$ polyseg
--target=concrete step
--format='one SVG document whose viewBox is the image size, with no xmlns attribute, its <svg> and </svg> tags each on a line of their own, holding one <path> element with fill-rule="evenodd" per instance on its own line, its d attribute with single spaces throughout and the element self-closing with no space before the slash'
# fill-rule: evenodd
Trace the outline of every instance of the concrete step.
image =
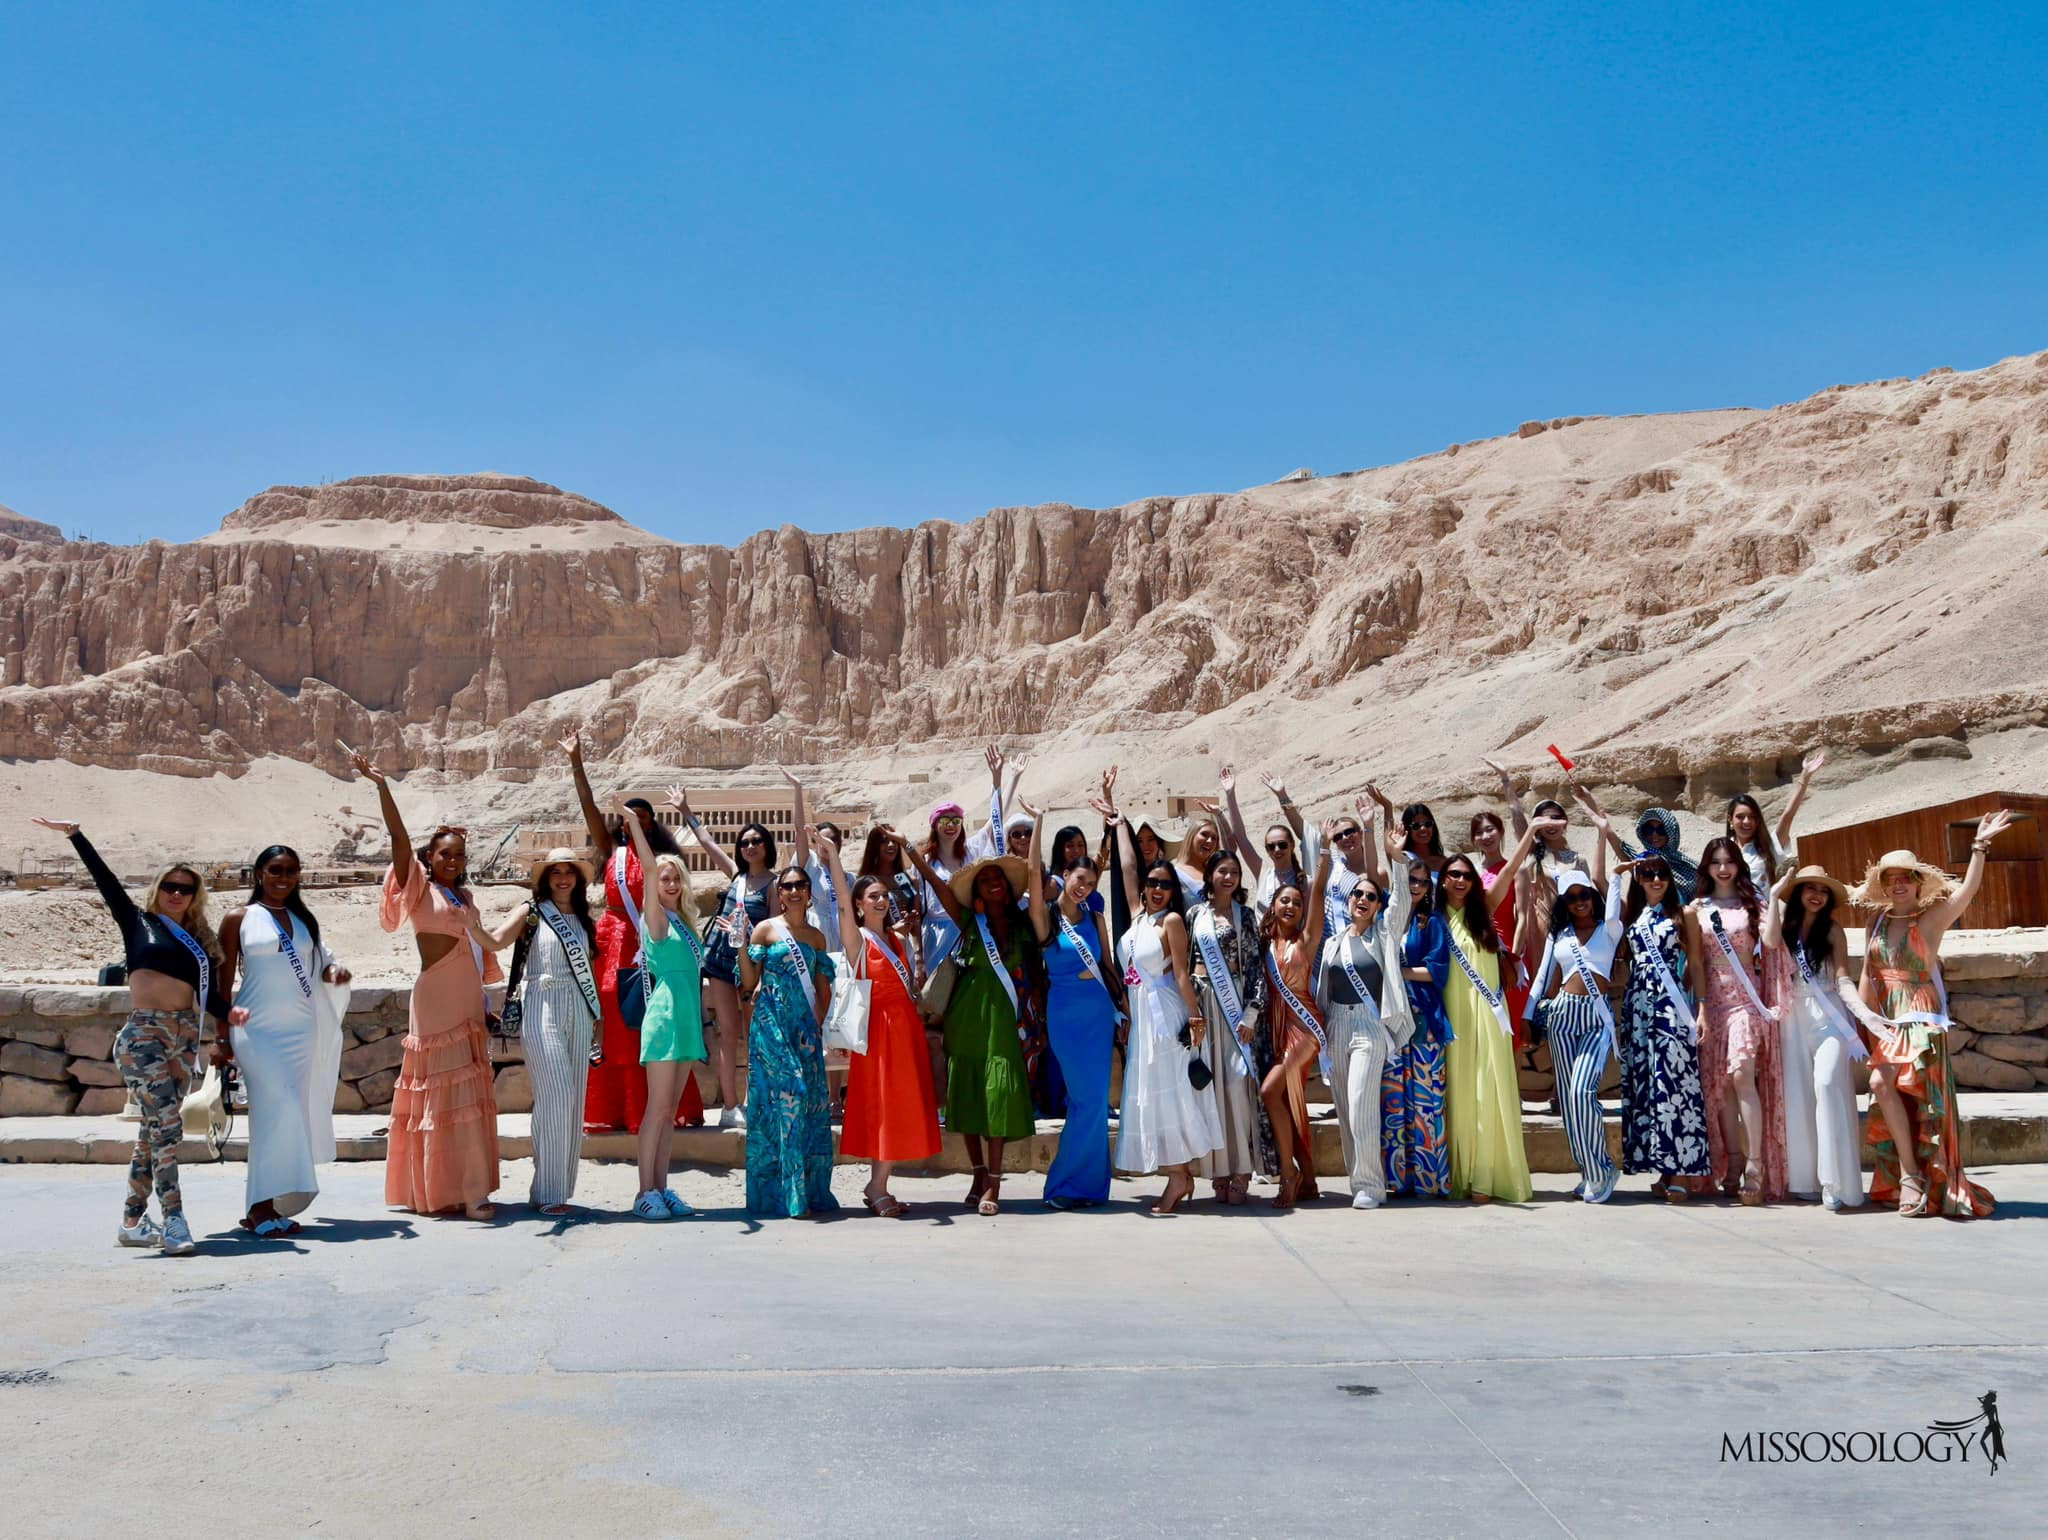
<svg viewBox="0 0 2048 1540">
<path fill-rule="evenodd" d="M 137 1125 L 111 1117 L 0 1118 L 0 1163 L 126 1165 L 133 1147 Z M 1961 1110 L 1965 1161 L 1973 1167 L 2048 1162 L 2048 1093 L 1966 1093 Z M 672 1157 L 678 1166 L 744 1167 L 744 1132 L 701 1128 L 677 1130 Z M 1567 1173 L 1575 1170 L 1561 1121 L 1544 1111 L 1524 1110 L 1524 1137 L 1532 1172 Z M 387 1146 L 379 1132 L 389 1120 L 375 1113 L 336 1116 L 337 1159 L 344 1161 L 384 1160 Z M 1061 1125 L 1058 1120 L 1040 1120 L 1032 1137 L 1008 1142 L 1003 1167 L 1009 1172 L 1044 1172 L 1053 1158 Z M 1341 1143 L 1333 1113 L 1321 1112 L 1312 1120 L 1318 1174 L 1342 1176 Z M 586 1134 L 582 1151 L 585 1159 L 631 1163 L 638 1158 L 635 1137 L 622 1132 Z M 501 1158 L 520 1159 L 531 1155 L 530 1115 L 502 1113 L 498 1119 Z M 963 1136 L 947 1133 L 936 1160 L 907 1170 L 967 1173 L 971 1168 Z M 239 1118 L 222 1157 L 229 1162 L 247 1161 L 246 1125 Z M 1606 1127 L 1610 1151 L 1619 1160 L 1620 1129 L 1617 1105 L 1608 1103 Z M 214 1159 L 202 1142 L 188 1139 L 181 1148 L 180 1161 L 198 1164 Z"/>
</svg>

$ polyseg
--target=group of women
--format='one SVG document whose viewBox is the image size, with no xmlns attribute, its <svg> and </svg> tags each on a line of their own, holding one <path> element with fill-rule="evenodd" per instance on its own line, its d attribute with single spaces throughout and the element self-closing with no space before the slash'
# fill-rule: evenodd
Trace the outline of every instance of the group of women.
<svg viewBox="0 0 2048 1540">
<path fill-rule="evenodd" d="M 1865 1202 L 1856 1094 L 1872 1092 L 1870 1198 L 1909 1215 L 1988 1215 L 1994 1203 L 1962 1168 L 1938 946 L 1977 891 L 2002 812 L 1981 821 L 1961 881 L 1903 850 L 1873 863 L 1857 889 L 1787 856 L 1794 814 L 1824 760 L 1810 756 L 1774 834 L 1746 795 L 1694 862 L 1668 809 L 1647 809 L 1625 841 L 1587 790 L 1569 785 L 1598 833 L 1591 860 L 1570 848 L 1565 804 L 1524 805 L 1498 765 L 1505 811 L 1470 819 L 1471 853 L 1451 854 L 1427 805 L 1399 810 L 1371 784 L 1349 811 L 1311 826 L 1275 777 L 1279 816 L 1252 840 L 1230 768 L 1185 830 L 1118 808 L 1114 766 L 1100 780 L 1098 842 L 1072 824 L 1051 833 L 992 746 L 989 820 L 973 837 L 958 803 L 935 808 L 922 841 L 877 824 L 849 871 L 841 829 L 809 820 L 796 778 L 798 850 L 780 866 L 771 831 L 749 823 L 726 854 L 707 837 L 678 786 L 666 802 L 730 879 L 713 915 L 702 919 L 676 840 L 644 798 L 597 806 L 574 735 L 563 741 L 598 861 L 565 847 L 533 863 L 527 900 L 487 921 L 467 885 L 465 831 L 439 825 L 415 848 L 382 770 L 358 753 L 353 767 L 376 785 L 393 849 L 379 914 L 387 931 L 410 924 L 421 959 L 391 1109 L 385 1198 L 393 1208 L 489 1219 L 500 1174 L 489 1037 L 516 1030 L 533 1077 L 533 1206 L 567 1213 L 587 1125 L 638 1130 L 638 1217 L 665 1222 L 692 1212 L 667 1182 L 674 1128 L 702 1121 L 715 1093 L 721 1127 L 745 1128 L 747 1209 L 791 1218 L 832 1212 L 834 1158 L 867 1161 L 866 1209 L 901 1219 L 891 1170 L 937 1156 L 943 1126 L 964 1137 L 974 1172 L 963 1201 L 982 1216 L 1000 1213 L 1006 1144 L 1031 1135 L 1049 1100 L 1065 1116 L 1042 1201 L 1059 1210 L 1104 1204 L 1114 1172 L 1165 1175 L 1153 1213 L 1175 1214 L 1206 1180 L 1216 1204 L 1245 1205 L 1254 1176 L 1277 1182 L 1277 1208 L 1319 1198 L 1310 1080 L 1328 1082 L 1351 1205 L 1369 1211 L 1396 1197 L 1523 1201 L 1533 1194 L 1522 1133 L 1521 1048 L 1544 1041 L 1584 1201 L 1605 1203 L 1625 1172 L 1648 1174 L 1663 1201 L 1816 1199 L 1837 1211 Z M 115 1053 L 142 1116 L 119 1241 L 190 1251 L 175 1170 L 179 1116 L 205 1010 L 227 1024 L 215 1057 L 239 1061 L 249 1089 L 252 1145 L 244 1226 L 259 1237 L 292 1233 L 332 1149 L 331 1100 L 348 979 L 299 893 L 297 854 L 277 845 L 258 856 L 250 900 L 210 930 L 199 874 L 173 866 L 136 906 L 73 824 L 37 820 L 72 837 L 122 930 L 134 1006 Z M 836 1151 L 826 1031 L 835 989 L 862 996 Z M 1622 1160 L 1611 1158 L 1598 1094 L 1619 1059 Z M 1843 926 L 1853 907 L 1873 910 L 1861 977 L 1853 974 Z M 487 988 L 512 950 L 504 1021 L 492 1016 Z M 587 891 L 602 875 L 604 909 L 593 919 Z"/>
</svg>

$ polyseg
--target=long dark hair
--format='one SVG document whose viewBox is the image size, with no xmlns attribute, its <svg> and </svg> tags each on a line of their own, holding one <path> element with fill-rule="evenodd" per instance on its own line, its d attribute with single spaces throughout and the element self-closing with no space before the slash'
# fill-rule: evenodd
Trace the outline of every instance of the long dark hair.
<svg viewBox="0 0 2048 1540">
<path fill-rule="evenodd" d="M 642 828 L 650 848 L 656 854 L 681 854 L 681 849 L 672 832 L 654 813 L 651 803 L 643 798 L 632 798 L 627 801 L 628 808 L 647 807 L 651 820 Z M 605 825 L 608 835 L 615 846 L 630 841 L 630 835 L 626 829 L 622 815 L 614 813 L 606 816 Z"/>
<path fill-rule="evenodd" d="M 1648 856 L 1637 860 L 1631 869 L 1630 882 L 1624 904 L 1623 916 L 1625 924 L 1632 926 L 1649 905 L 1647 894 L 1640 881 L 1640 875 L 1647 866 L 1664 872 L 1666 883 L 1664 896 L 1658 908 L 1676 921 L 1683 913 L 1683 905 L 1679 897 L 1678 884 L 1667 862 L 1658 856 Z"/>
<path fill-rule="evenodd" d="M 903 857 L 901 851 L 902 841 L 899 836 L 895 842 L 898 848 L 895 865 L 885 869 L 884 853 L 891 837 L 878 825 L 868 832 L 858 866 L 860 876 L 890 878 L 900 869 Z"/>
<path fill-rule="evenodd" d="M 1424 878 L 1422 895 L 1418 898 L 1411 893 L 1411 920 L 1416 917 L 1428 917 L 1435 913 L 1436 888 L 1434 882 L 1430 880 L 1427 867 L 1417 869 Z M 1406 883 L 1414 872 L 1403 872 L 1400 879 Z"/>
<path fill-rule="evenodd" d="M 1560 893 L 1555 901 L 1549 927 L 1549 933 L 1554 936 L 1574 927 L 1569 911 L 1568 899 L 1571 895 L 1567 893 Z M 1596 927 L 1605 920 L 1605 896 L 1597 887 L 1588 887 L 1593 899 L 1593 922 Z M 1581 885 L 1574 883 L 1572 893 L 1578 891 Z"/>
<path fill-rule="evenodd" d="M 1833 955 L 1833 930 L 1836 923 L 1834 890 L 1820 883 L 1825 900 L 1822 908 L 1814 913 L 1809 928 L 1800 890 L 1810 884 L 1796 883 L 1781 905 L 1781 928 L 1787 950 L 1797 957 L 1803 954 L 1809 971 L 1817 976 Z"/>
<path fill-rule="evenodd" d="M 1178 870 L 1171 861 L 1163 858 L 1144 867 L 1140 874 L 1139 911 L 1142 914 L 1151 912 L 1144 902 L 1144 884 L 1156 874 L 1163 872 L 1171 879 L 1167 911 L 1180 916 L 1185 923 L 1186 913 L 1185 897 Z"/>
<path fill-rule="evenodd" d="M 732 849 L 735 863 L 742 878 L 750 873 L 748 863 L 741 850 L 740 841 L 750 834 L 759 834 L 764 841 L 765 869 L 771 873 L 776 870 L 776 848 L 773 834 L 760 822 L 747 822 L 736 832 Z"/>
<path fill-rule="evenodd" d="M 1732 836 L 1722 836 L 1709 840 L 1699 860 L 1701 875 L 1698 896 L 1705 901 L 1714 896 L 1715 880 L 1710 869 L 1720 853 L 1725 852 L 1735 865 L 1735 892 L 1744 905 L 1753 937 L 1760 937 L 1761 900 L 1753 881 L 1739 842 Z"/>
<path fill-rule="evenodd" d="M 571 892 L 570 907 L 574 918 L 585 934 L 588 950 L 595 952 L 594 924 L 589 907 L 586 885 L 579 870 L 578 879 Z M 548 879 L 552 866 L 544 867 L 535 877 L 531 891 L 536 914 L 540 903 L 552 900 Z M 654 874 L 648 873 L 646 880 L 652 884 Z M 571 864 L 558 862 L 553 865 Z"/>
<path fill-rule="evenodd" d="M 1467 929 L 1481 948 L 1498 955 L 1503 952 L 1494 924 L 1483 877 L 1470 857 L 1462 854 L 1449 858 L 1438 879 L 1439 883 L 1452 867 L 1462 864 L 1470 878 L 1462 911 Z"/>
<path fill-rule="evenodd" d="M 1217 851 L 1210 856 L 1204 866 L 1202 887 L 1205 898 L 1213 902 L 1212 882 L 1215 871 L 1227 861 L 1237 865 L 1239 870 L 1239 880 L 1233 902 L 1242 903 L 1245 886 L 1243 878 L 1243 865 L 1234 852 L 1226 848 Z"/>
<path fill-rule="evenodd" d="M 1065 856 L 1065 848 L 1071 840 L 1078 839 L 1082 841 L 1084 859 L 1087 853 L 1085 832 L 1080 826 L 1068 825 L 1060 828 L 1054 836 L 1050 847 L 1051 857 L 1049 868 L 1055 875 L 1062 875 L 1073 863 Z"/>
<path fill-rule="evenodd" d="M 303 862 L 295 849 L 282 844 L 274 844 L 258 854 L 252 866 L 251 903 L 258 902 L 262 887 L 262 870 L 280 856 L 288 858 L 303 871 Z M 321 932 L 319 923 L 304 901 L 301 882 L 295 883 L 283 906 L 304 924 L 315 947 L 320 944 Z"/>
<path fill-rule="evenodd" d="M 1748 793 L 1740 793 L 1729 800 L 1724 833 L 1737 844 L 1738 856 L 1741 856 L 1741 841 L 1735 836 L 1732 820 L 1734 810 L 1738 807 L 1747 807 L 1755 818 L 1757 831 L 1754 845 L 1764 861 L 1767 886 L 1774 886 L 1777 880 L 1776 859 L 1773 837 L 1765 821 L 1762 809 L 1754 796 Z"/>
<path fill-rule="evenodd" d="M 1403 809 L 1401 819 L 1404 831 L 1403 848 L 1412 854 L 1424 857 L 1444 858 L 1446 854 L 1443 847 L 1441 829 L 1433 813 L 1427 805 L 1418 802 Z M 1418 850 L 1413 830 L 1413 823 L 1419 819 L 1427 819 L 1431 829 L 1430 850 Z"/>
</svg>

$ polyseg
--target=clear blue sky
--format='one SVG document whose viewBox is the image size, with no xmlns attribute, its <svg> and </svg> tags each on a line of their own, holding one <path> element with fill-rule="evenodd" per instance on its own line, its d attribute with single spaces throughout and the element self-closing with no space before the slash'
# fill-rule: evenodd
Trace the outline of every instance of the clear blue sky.
<svg viewBox="0 0 2048 1540">
<path fill-rule="evenodd" d="M 1544 416 L 1781 402 L 1839 382 L 1984 363 L 2048 345 L 2048 8 L 2039 4 L 1217 5 L 29 4 L 0 12 L 0 504 L 105 539 L 197 536 L 263 486 L 392 471 L 506 470 L 560 483 L 674 538 L 730 540 L 786 520 L 816 529 L 975 515 L 989 506 L 1057 500 L 1096 505 L 1393 461 Z"/>
</svg>

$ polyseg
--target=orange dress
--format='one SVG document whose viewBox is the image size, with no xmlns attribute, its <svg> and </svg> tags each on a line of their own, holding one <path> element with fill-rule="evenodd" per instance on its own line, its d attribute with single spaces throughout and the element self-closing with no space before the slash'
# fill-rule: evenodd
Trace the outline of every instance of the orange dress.
<svg viewBox="0 0 2048 1540">
<path fill-rule="evenodd" d="M 498 1134 L 483 985 L 499 976 L 495 958 L 487 952 L 482 976 L 459 908 L 414 860 L 404 884 L 387 868 L 380 908 L 380 925 L 392 933 L 409 920 L 416 934 L 450 936 L 457 942 L 437 961 L 423 968 L 411 992 L 408 1033 L 393 1099 L 387 1156 L 386 1204 L 427 1215 L 488 1201 L 499 1182 Z"/>
<path fill-rule="evenodd" d="M 1317 1061 L 1313 1053 L 1299 1069 L 1287 1077 L 1284 1089 L 1287 1110 L 1294 1127 L 1295 1158 L 1302 1174 L 1302 1196 L 1313 1196 L 1316 1190 L 1314 1146 L 1305 1087 L 1310 1069 Z M 1325 1025 L 1314 1001 L 1312 966 L 1316 953 L 1306 941 L 1273 940 L 1268 953 L 1282 980 L 1320 1026 Z M 1278 1065 L 1297 1043 L 1316 1049 L 1316 1039 L 1276 989 L 1268 989 L 1267 1020 L 1274 1063 Z"/>
<path fill-rule="evenodd" d="M 930 1055 L 923 1019 L 904 979 L 870 933 L 864 932 L 866 955 L 863 971 L 871 983 L 867 1052 L 850 1057 L 840 1148 L 841 1157 L 890 1162 L 929 1160 L 941 1147 Z M 891 954 L 908 969 L 896 942 L 890 938 Z"/>
</svg>

